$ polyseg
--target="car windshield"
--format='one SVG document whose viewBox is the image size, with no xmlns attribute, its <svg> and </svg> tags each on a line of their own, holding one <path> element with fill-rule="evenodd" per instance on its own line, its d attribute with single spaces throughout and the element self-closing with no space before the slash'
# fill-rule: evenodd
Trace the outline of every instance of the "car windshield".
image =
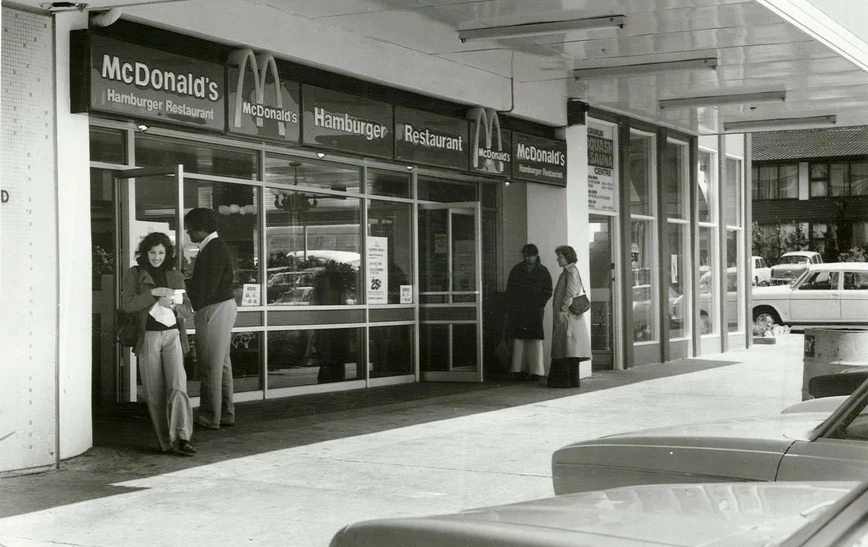
<svg viewBox="0 0 868 547">
<path fill-rule="evenodd" d="M 782 256 L 779 261 L 779 265 L 792 264 L 806 264 L 810 262 L 809 258 L 804 256 Z"/>
</svg>

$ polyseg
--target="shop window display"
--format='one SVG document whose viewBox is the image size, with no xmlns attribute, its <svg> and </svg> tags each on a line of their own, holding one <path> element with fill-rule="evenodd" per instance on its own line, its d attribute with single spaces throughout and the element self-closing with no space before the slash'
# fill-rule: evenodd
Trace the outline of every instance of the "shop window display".
<svg viewBox="0 0 868 547">
<path fill-rule="evenodd" d="M 401 304 L 401 286 L 411 289 L 413 268 L 412 259 L 413 248 L 412 241 L 412 205 L 405 203 L 370 200 L 368 210 L 368 235 L 374 240 L 369 240 L 369 255 L 373 258 L 371 246 L 376 244 L 381 252 L 385 250 L 382 257 L 385 261 L 385 279 L 369 279 L 371 299 L 368 304 Z M 385 280 L 385 287 L 378 286 Z"/>
<path fill-rule="evenodd" d="M 363 358 L 362 329 L 354 328 L 322 328 L 316 329 L 273 331 L 268 333 L 268 383 L 269 389 L 319 384 L 364 379 Z"/>
<path fill-rule="evenodd" d="M 650 341 L 657 339 L 656 325 L 657 303 L 654 274 L 652 267 L 654 256 L 652 222 L 645 220 L 634 220 L 631 224 L 631 270 L 632 274 L 633 336 L 634 341 Z"/>
</svg>

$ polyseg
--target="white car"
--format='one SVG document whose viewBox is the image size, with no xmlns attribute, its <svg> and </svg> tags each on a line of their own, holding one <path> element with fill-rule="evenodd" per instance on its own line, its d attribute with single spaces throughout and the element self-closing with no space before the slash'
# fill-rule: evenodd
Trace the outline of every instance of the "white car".
<svg viewBox="0 0 868 547">
<path fill-rule="evenodd" d="M 822 257 L 819 253 L 812 251 L 795 251 L 784 253 L 779 259 L 778 264 L 771 268 L 771 285 L 788 284 L 795 280 L 804 272 L 808 265 L 823 263 Z"/>
<path fill-rule="evenodd" d="M 754 288 L 752 292 L 753 320 L 758 325 L 863 325 L 868 324 L 868 263 L 854 262 L 808 265 L 805 273 L 790 285 Z"/>
<path fill-rule="evenodd" d="M 767 264 L 764 258 L 760 256 L 752 256 L 752 268 L 753 286 L 767 286 L 771 284 L 771 269 Z"/>
<path fill-rule="evenodd" d="M 868 480 L 868 380 L 841 403 L 829 400 L 830 406 L 817 410 L 813 401 L 797 404 L 778 415 L 660 428 L 615 435 L 568 445 L 556 451 L 552 457 L 553 486 L 556 495 L 643 484 L 744 481 L 842 480 Z"/>
</svg>

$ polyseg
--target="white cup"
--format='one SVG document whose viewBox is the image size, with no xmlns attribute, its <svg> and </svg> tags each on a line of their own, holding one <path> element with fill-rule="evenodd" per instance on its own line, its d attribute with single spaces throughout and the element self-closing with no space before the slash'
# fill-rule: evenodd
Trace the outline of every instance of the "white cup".
<svg viewBox="0 0 868 547">
<path fill-rule="evenodd" d="M 186 290 L 182 289 L 175 289 L 174 291 L 173 300 L 174 304 L 178 305 L 183 304 L 183 296 Z"/>
</svg>

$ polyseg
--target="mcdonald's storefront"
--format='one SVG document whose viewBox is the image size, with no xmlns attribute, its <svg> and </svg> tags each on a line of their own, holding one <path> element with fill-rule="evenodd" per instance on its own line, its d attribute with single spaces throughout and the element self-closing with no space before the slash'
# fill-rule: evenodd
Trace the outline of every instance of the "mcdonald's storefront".
<svg viewBox="0 0 868 547">
<path fill-rule="evenodd" d="M 72 32 L 72 110 L 89 113 L 92 239 L 93 254 L 93 388 L 95 411 L 142 401 L 134 354 L 117 346 L 112 338 L 121 275 L 134 262 L 137 243 L 150 231 L 166 232 L 175 243 L 179 270 L 190 273 L 198 251 L 183 230 L 183 213 L 197 206 L 218 212 L 220 235 L 235 258 L 235 293 L 239 311 L 231 346 L 236 401 L 421 381 L 482 381 L 497 374 L 492 352 L 502 334 L 497 302 L 505 265 L 518 261 L 517 252 L 504 257 L 504 243 L 517 249 L 525 242 L 504 237 L 504 190 L 511 184 L 540 184 L 562 189 L 566 184 L 566 142 L 556 138 L 552 128 L 499 116 L 494 110 L 450 103 L 338 76 L 276 59 L 271 53 L 199 42 L 180 35 L 159 34 L 187 47 L 174 47 L 86 30 Z M 189 394 L 199 396 L 195 342 L 186 360 Z"/>
</svg>

